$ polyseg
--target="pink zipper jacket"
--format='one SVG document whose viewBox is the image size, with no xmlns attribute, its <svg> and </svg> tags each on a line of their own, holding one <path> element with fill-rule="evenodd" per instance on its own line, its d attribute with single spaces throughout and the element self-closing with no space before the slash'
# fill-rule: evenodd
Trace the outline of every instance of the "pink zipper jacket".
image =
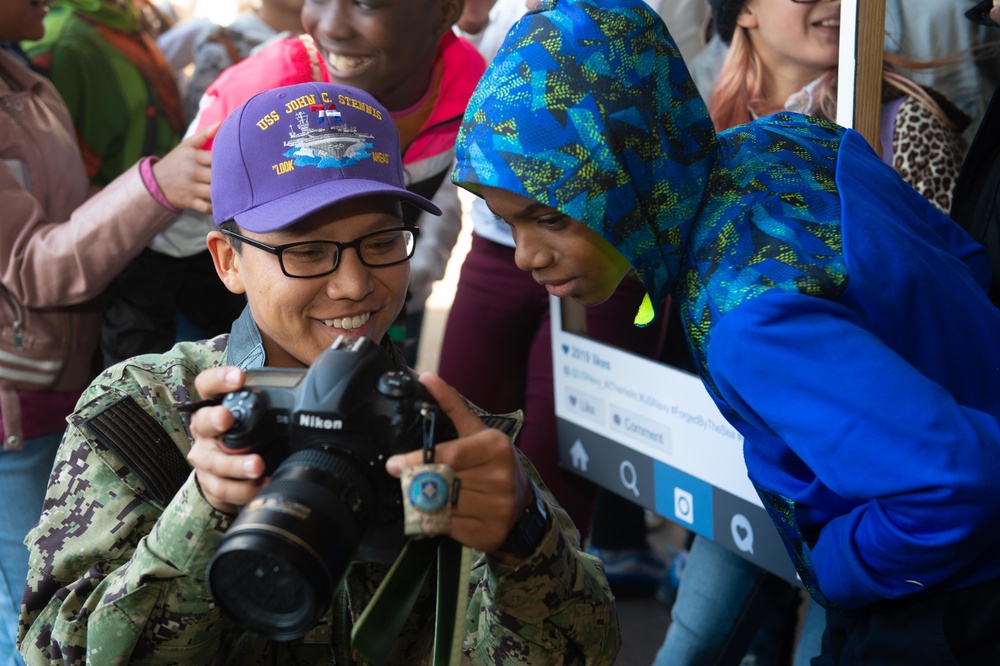
<svg viewBox="0 0 1000 666">
<path fill-rule="evenodd" d="M 0 202 L 0 386 L 0 410 L 5 450 L 18 449 L 23 443 L 19 391 L 82 391 L 93 377 L 92 362 L 99 343 L 100 309 L 94 300 L 111 280 L 175 215 L 159 204 L 145 187 L 136 165 L 88 201 L 89 185 L 68 110 L 53 87 L 6 52 L 0 51 Z"/>
</svg>

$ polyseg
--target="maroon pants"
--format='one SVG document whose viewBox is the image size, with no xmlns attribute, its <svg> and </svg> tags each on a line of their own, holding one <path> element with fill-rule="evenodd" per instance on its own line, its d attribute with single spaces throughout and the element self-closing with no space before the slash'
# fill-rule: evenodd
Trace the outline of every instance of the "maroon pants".
<svg viewBox="0 0 1000 666">
<path fill-rule="evenodd" d="M 465 259 L 443 338 L 439 374 L 472 402 L 493 413 L 524 409 L 525 422 L 517 444 L 535 466 L 561 505 L 566 509 L 582 533 L 588 532 L 597 488 L 592 483 L 559 467 L 552 367 L 549 295 L 529 274 L 515 266 L 513 249 L 473 235 L 471 250 Z M 664 323 L 641 329 L 632 324 L 646 290 L 637 280 L 627 278 L 609 301 L 587 309 L 588 337 L 654 359 L 660 348 Z"/>
</svg>

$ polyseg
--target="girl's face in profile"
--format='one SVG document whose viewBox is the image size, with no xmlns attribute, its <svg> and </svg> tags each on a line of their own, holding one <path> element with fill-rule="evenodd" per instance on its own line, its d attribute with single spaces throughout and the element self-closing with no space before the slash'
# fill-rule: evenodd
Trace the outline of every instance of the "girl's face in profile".
<svg viewBox="0 0 1000 666">
<path fill-rule="evenodd" d="M 581 222 L 527 197 L 498 188 L 483 186 L 482 194 L 489 208 L 510 225 L 516 245 L 515 261 L 520 270 L 531 271 L 533 278 L 551 294 L 558 297 L 568 297 L 585 306 L 597 305 L 608 299 L 631 268 L 630 262 L 602 237 Z"/>
</svg>

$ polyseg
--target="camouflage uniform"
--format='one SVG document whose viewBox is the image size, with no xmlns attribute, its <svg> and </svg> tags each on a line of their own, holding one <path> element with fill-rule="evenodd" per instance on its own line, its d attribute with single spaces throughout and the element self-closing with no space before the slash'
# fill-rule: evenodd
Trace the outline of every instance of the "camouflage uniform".
<svg viewBox="0 0 1000 666">
<path fill-rule="evenodd" d="M 139 357 L 108 369 L 85 392 L 67 430 L 52 474 L 41 520 L 27 538 L 31 567 L 21 611 L 19 645 L 27 663 L 119 664 L 130 663 L 348 664 L 363 663 L 349 648 L 352 624 L 369 602 L 387 567 L 361 562 L 352 565 L 325 618 L 302 640 L 287 643 L 269 642 L 240 628 L 216 606 L 205 583 L 205 570 L 232 518 L 207 503 L 190 473 L 177 492 L 164 492 L 163 471 L 181 462 L 193 443 L 176 404 L 196 398 L 193 379 L 204 369 L 228 363 L 245 368 L 261 367 L 264 354 L 257 328 L 246 310 L 229 334 L 208 341 L 179 344 L 167 354 Z M 620 643 L 615 605 L 599 561 L 579 551 L 579 534 L 546 489 L 542 494 L 554 517 L 537 552 L 518 568 L 505 567 L 474 552 L 465 651 L 474 664 L 612 664 Z M 148 459 L 122 459 L 93 434 L 106 414 L 131 407 L 134 411 L 128 427 L 152 418 L 165 432 L 144 451 Z M 434 586 L 429 581 L 391 653 L 389 663 L 425 663 L 429 660 L 434 620 Z M 134 470 L 144 467 L 149 471 L 141 478 Z"/>
</svg>

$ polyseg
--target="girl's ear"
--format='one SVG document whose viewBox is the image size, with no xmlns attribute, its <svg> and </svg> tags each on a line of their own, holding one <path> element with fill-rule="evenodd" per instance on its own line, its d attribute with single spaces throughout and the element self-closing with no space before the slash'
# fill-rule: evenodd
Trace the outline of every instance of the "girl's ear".
<svg viewBox="0 0 1000 666">
<path fill-rule="evenodd" d="M 757 17 L 752 2 L 745 2 L 741 8 L 737 16 L 736 25 L 746 29 L 755 29 L 759 27 Z"/>
<path fill-rule="evenodd" d="M 233 248 L 230 238 L 217 230 L 213 230 L 207 235 L 206 242 L 218 275 L 228 290 L 235 294 L 245 293 L 246 288 L 242 278 L 239 253 Z"/>
</svg>

